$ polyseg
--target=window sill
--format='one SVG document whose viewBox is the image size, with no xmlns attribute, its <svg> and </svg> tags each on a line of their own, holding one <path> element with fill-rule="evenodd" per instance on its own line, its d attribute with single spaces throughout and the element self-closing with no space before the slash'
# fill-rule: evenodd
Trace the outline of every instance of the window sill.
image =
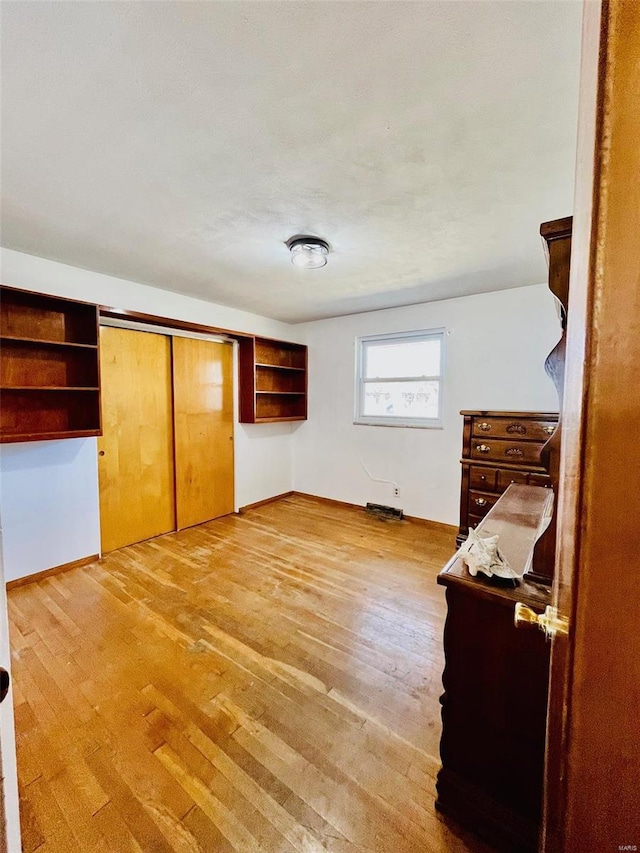
<svg viewBox="0 0 640 853">
<path fill-rule="evenodd" d="M 355 419 L 353 422 L 354 425 L 358 425 L 380 427 L 405 428 L 412 429 L 430 429 L 441 430 L 444 428 L 442 422 L 438 421 L 424 422 L 395 421 L 391 419 Z"/>
</svg>

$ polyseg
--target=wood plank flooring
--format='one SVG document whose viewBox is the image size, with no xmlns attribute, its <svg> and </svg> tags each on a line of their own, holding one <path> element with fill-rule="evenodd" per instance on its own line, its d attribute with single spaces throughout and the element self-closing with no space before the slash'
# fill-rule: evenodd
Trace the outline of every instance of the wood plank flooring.
<svg viewBox="0 0 640 853">
<path fill-rule="evenodd" d="M 477 853 L 486 849 L 451 831 L 433 812 L 434 780 L 438 767 L 444 597 L 434 577 L 453 550 L 452 535 L 415 522 L 383 522 L 356 510 L 293 495 L 281 501 L 111 553 L 104 560 L 9 592 L 24 853 L 231 853 L 321 853 Z"/>
</svg>

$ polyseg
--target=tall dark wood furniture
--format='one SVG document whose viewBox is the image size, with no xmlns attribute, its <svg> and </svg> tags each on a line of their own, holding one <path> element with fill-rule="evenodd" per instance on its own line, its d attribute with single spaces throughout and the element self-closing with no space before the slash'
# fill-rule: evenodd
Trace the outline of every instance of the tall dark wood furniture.
<svg viewBox="0 0 640 853">
<path fill-rule="evenodd" d="M 239 339 L 240 385 L 240 423 L 257 423 L 305 420 L 307 416 L 307 346 L 259 337 L 243 337 Z"/>
<path fill-rule="evenodd" d="M 545 367 L 557 390 L 561 412 L 564 393 L 564 380 L 567 312 L 568 308 L 572 223 L 572 216 L 542 224 L 540 230 L 543 239 L 549 265 L 549 288 L 554 297 L 561 324 L 561 338 L 546 360 Z M 543 582 L 551 583 L 554 575 L 555 555 L 557 535 L 557 520 L 555 512 L 549 526 L 536 545 L 533 562 L 532 577 Z M 561 438 L 562 431 L 560 427 L 553 434 L 543 449 L 541 458 L 550 476 L 552 485 L 556 488 L 559 481 Z"/>
<path fill-rule="evenodd" d="M 98 314 L 96 305 L 2 286 L 0 293 L 0 442 L 16 442 L 100 435 L 100 391 L 98 349 Z"/>
<path fill-rule="evenodd" d="M 466 539 L 470 526 L 475 529 L 501 496 L 511 483 L 550 486 L 551 480 L 541 459 L 541 453 L 550 436 L 554 433 L 558 420 L 558 413 L 485 411 L 462 411 L 464 422 L 462 456 L 461 462 L 462 470 L 460 512 L 460 525 L 457 538 L 458 546 Z"/>
<path fill-rule="evenodd" d="M 514 606 L 517 601 L 541 611 L 550 603 L 550 588 L 525 581 L 516 589 L 496 586 L 482 576 L 471 577 L 459 557 L 454 557 L 437 578 L 446 588 L 448 612 L 444 636 L 446 664 L 443 676 L 441 757 L 443 766 L 438 775 L 436 807 L 504 853 L 535 852 L 541 811 L 549 657 L 549 647 L 542 633 L 517 629 L 514 625 Z M 554 500 L 548 488 L 513 484 L 477 527 L 483 537 L 499 533 L 501 549 L 513 567 L 522 574 L 529 565 L 534 545 Z"/>
<path fill-rule="evenodd" d="M 514 626 L 514 607 L 518 601 L 538 613 L 550 605 L 556 537 L 554 495 L 557 491 L 560 432 L 557 415 L 551 413 L 464 411 L 460 540 L 468 535 L 469 526 L 476 526 L 482 536 L 500 535 L 500 549 L 523 578 L 515 590 L 480 576 L 472 578 L 460 559 L 455 556 L 437 578 L 447 589 L 448 613 L 444 632 L 445 670 L 443 675 L 441 761 L 437 784 L 437 808 L 506 853 L 524 853 L 537 850 L 541 812 L 550 647 L 542 633 L 523 630 Z M 559 307 L 563 337 L 546 361 L 546 368 L 556 385 L 562 404 L 565 317 L 568 293 L 571 219 L 542 224 L 541 231 L 549 256 L 549 285 Z"/>
</svg>

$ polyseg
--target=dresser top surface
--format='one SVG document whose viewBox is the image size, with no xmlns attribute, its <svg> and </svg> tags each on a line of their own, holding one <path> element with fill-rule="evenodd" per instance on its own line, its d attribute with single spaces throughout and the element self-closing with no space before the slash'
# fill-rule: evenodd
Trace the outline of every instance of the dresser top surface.
<svg viewBox="0 0 640 853">
<path fill-rule="evenodd" d="M 550 520 L 553 507 L 553 492 L 543 487 L 515 484 L 510 486 L 476 529 L 483 538 L 499 534 L 499 548 L 514 570 L 521 576 L 530 566 L 534 545 Z M 516 588 L 497 583 L 480 575 L 473 578 L 459 556 L 455 555 L 438 575 L 438 583 L 447 586 L 461 586 L 473 591 L 481 597 L 499 600 L 507 605 L 514 604 L 519 601 L 538 608 L 543 607 L 550 603 L 550 589 L 543 585 L 531 583 L 524 578 Z"/>
<path fill-rule="evenodd" d="M 559 412 L 518 411 L 518 412 L 488 410 L 461 410 L 460 414 L 464 416 L 469 416 L 492 417 L 516 418 L 540 420 L 557 420 L 559 416 Z"/>
</svg>

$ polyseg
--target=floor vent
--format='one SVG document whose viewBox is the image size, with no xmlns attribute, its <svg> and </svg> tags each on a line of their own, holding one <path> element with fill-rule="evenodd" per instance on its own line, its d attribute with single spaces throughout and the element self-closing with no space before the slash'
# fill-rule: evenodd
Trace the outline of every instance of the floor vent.
<svg viewBox="0 0 640 853">
<path fill-rule="evenodd" d="M 382 519 L 392 519 L 399 520 L 403 519 L 403 510 L 389 506 L 381 505 L 367 502 L 365 509 L 368 513 Z"/>
</svg>

